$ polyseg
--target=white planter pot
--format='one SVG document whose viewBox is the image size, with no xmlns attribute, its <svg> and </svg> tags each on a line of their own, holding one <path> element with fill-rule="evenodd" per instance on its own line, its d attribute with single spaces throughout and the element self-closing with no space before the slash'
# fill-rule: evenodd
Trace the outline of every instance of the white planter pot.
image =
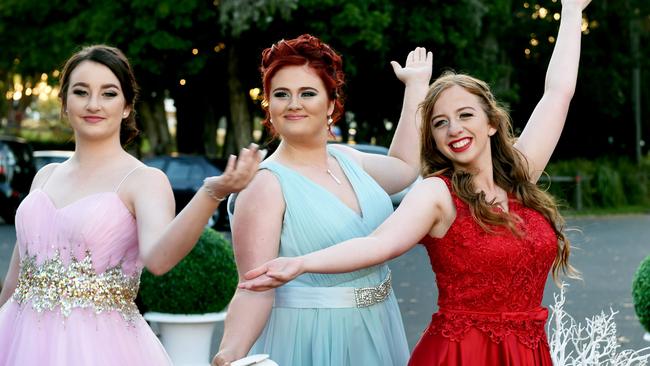
<svg viewBox="0 0 650 366">
<path fill-rule="evenodd" d="M 648 332 L 647 331 L 644 335 L 643 339 L 646 341 L 650 342 L 650 333 Z"/>
<path fill-rule="evenodd" d="M 215 323 L 224 320 L 226 315 L 225 310 L 224 312 L 191 315 L 148 312 L 144 314 L 144 318 L 148 321 L 157 323 L 159 328 L 161 341 L 175 366 L 209 366 L 211 360 L 210 349 L 211 341 Z"/>
</svg>

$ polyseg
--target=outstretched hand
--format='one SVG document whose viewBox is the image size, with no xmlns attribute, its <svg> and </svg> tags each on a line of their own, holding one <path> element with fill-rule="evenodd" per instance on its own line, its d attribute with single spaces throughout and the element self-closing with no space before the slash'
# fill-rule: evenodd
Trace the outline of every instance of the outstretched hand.
<svg viewBox="0 0 650 366">
<path fill-rule="evenodd" d="M 226 168 L 222 175 L 214 177 L 209 177 L 205 179 L 204 183 L 208 190 L 224 198 L 228 194 L 238 192 L 245 188 L 252 179 L 257 171 L 259 164 L 266 154 L 266 150 L 260 151 L 257 145 L 252 143 L 248 148 L 243 148 L 238 157 L 234 155 L 230 156 L 227 163 Z"/>
<path fill-rule="evenodd" d="M 246 289 L 256 291 L 264 291 L 281 286 L 297 277 L 304 272 L 302 268 L 302 259 L 298 257 L 279 257 L 245 273 L 244 277 L 247 281 L 242 282 L 237 286 L 242 289 Z"/>
<path fill-rule="evenodd" d="M 424 82 L 428 86 L 432 73 L 432 63 L 433 57 L 431 51 L 427 52 L 425 48 L 421 47 L 417 47 L 408 54 L 404 68 L 397 61 L 390 61 L 397 78 L 405 84 L 416 81 Z"/>
</svg>

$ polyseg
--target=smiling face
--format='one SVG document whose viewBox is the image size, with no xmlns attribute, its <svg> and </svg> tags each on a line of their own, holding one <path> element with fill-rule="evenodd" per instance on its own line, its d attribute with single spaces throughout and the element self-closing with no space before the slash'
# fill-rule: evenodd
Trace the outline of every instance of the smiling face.
<svg viewBox="0 0 650 366">
<path fill-rule="evenodd" d="M 127 105 L 118 79 L 108 67 L 100 63 L 89 61 L 82 61 L 70 72 L 69 86 L 65 99 L 65 106 L 66 114 L 75 133 L 77 141 L 84 139 L 93 140 L 111 138 L 115 138 L 119 141 L 120 126 L 123 119 L 128 117 L 131 110 Z"/>
<path fill-rule="evenodd" d="M 307 65 L 300 66 L 287 66 L 277 71 L 271 80 L 270 87 L 270 97 L 268 103 L 269 112 L 274 129 L 283 139 L 299 138 L 303 139 L 307 136 L 315 136 L 327 139 L 328 135 L 327 126 L 327 118 L 334 112 L 334 102 L 329 99 L 324 83 L 316 73 Z"/>
<path fill-rule="evenodd" d="M 441 92 L 434 106 L 431 120 L 432 132 L 436 147 L 439 151 L 457 167 L 481 168 L 485 164 L 491 164 L 490 136 L 496 134 L 496 129 L 490 125 L 488 117 L 479 98 L 459 85 L 454 85 Z"/>
</svg>

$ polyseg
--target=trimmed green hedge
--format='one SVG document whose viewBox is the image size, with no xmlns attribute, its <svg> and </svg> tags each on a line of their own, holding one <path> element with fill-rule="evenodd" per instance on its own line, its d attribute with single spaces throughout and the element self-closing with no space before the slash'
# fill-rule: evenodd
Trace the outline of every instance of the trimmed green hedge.
<svg viewBox="0 0 650 366">
<path fill-rule="evenodd" d="M 650 157 L 644 157 L 639 165 L 627 158 L 619 157 L 617 158 L 600 158 L 593 160 L 578 159 L 554 162 L 549 164 L 546 169 L 549 176 L 582 176 L 581 187 L 581 200 L 585 209 L 594 208 L 612 208 L 628 206 L 646 206 L 650 208 Z M 575 208 L 576 196 L 577 192 L 575 183 L 555 182 L 550 183 L 542 181 L 541 186 L 545 188 L 560 201 L 565 208 Z"/>
<path fill-rule="evenodd" d="M 641 263 L 635 274 L 632 287 L 633 293 L 633 297 L 636 314 L 646 331 L 650 332 L 650 256 L 647 256 Z"/>
<path fill-rule="evenodd" d="M 238 282 L 238 277 L 232 249 L 228 240 L 221 234 L 212 229 L 205 229 L 192 251 L 171 270 L 162 276 L 156 276 L 145 270 L 142 275 L 139 295 L 142 304 L 147 311 L 177 314 L 198 314 L 222 311 L 232 298 Z"/>
</svg>

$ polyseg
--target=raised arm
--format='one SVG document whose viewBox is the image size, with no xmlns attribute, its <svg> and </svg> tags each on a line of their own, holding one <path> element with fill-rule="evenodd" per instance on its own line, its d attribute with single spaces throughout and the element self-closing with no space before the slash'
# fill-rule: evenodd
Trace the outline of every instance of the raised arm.
<svg viewBox="0 0 650 366">
<path fill-rule="evenodd" d="M 238 195 L 232 225 L 233 242 L 236 261 L 241 281 L 245 272 L 267 261 L 277 257 L 285 206 L 279 182 L 268 170 L 261 170 L 248 187 Z M 213 365 L 221 366 L 246 355 L 263 329 L 268 319 L 274 300 L 274 291 L 254 292 L 238 288 L 229 306 L 219 351 L 213 360 Z"/>
<path fill-rule="evenodd" d="M 277 287 L 306 272 L 325 273 L 339 273 L 352 271 L 378 264 L 399 256 L 413 247 L 429 232 L 442 237 L 455 217 L 455 211 L 449 190 L 440 178 L 428 178 L 414 185 L 395 212 L 368 237 L 355 238 L 300 257 L 288 258 L 278 258 L 248 272 L 245 276 L 248 281 L 241 283 L 238 287 L 259 291 Z"/>
<path fill-rule="evenodd" d="M 581 37 L 582 11 L 592 0 L 562 0 L 561 22 L 555 47 L 550 60 L 545 83 L 544 94 L 534 110 L 515 146 L 528 159 L 531 181 L 536 183 L 548 162 L 556 146 L 564 126 L 570 102 L 573 96 L 576 84 L 580 53 Z"/>
<path fill-rule="evenodd" d="M 242 150 L 238 158 L 232 155 L 222 176 L 208 178 L 203 186 L 181 212 L 174 219 L 174 199 L 167 179 L 161 171 L 154 169 L 142 169 L 130 183 L 127 188 L 132 199 L 137 220 L 140 256 L 144 264 L 150 272 L 159 275 L 167 272 L 191 251 L 211 215 L 221 202 L 217 199 L 225 198 L 228 194 L 242 190 L 250 181 L 256 172 L 260 157 L 256 145 Z"/>
<path fill-rule="evenodd" d="M 428 89 L 432 71 L 432 54 L 420 46 L 409 53 L 403 68 L 395 61 L 390 62 L 398 79 L 404 83 L 405 87 L 403 105 L 399 121 L 390 146 L 388 157 L 375 154 L 368 154 L 352 151 L 351 154 L 357 154 L 363 168 L 389 193 L 399 192 L 413 182 L 418 176 L 420 169 L 420 115 L 418 107 L 425 97 Z"/>
</svg>

